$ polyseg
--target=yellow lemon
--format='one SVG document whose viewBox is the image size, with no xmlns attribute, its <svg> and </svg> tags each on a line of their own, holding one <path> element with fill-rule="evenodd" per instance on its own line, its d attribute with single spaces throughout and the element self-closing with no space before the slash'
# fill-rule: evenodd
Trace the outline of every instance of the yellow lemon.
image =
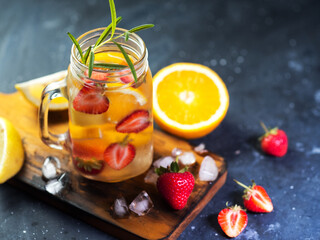
<svg viewBox="0 0 320 240">
<path fill-rule="evenodd" d="M 5 119 L 0 117 L 0 183 L 3 183 L 12 177 L 17 173 L 18 173 L 22 166 L 24 161 L 24 152 L 22 142 L 19 134 L 12 124 L 12 123 Z"/>
<path fill-rule="evenodd" d="M 61 80 L 66 77 L 67 73 L 67 71 L 61 71 L 56 73 L 39 78 L 24 82 L 16 84 L 15 87 L 19 92 L 21 92 L 25 99 L 35 106 L 38 107 L 40 106 L 41 96 L 43 90 L 49 83 Z M 52 100 L 49 107 L 49 110 L 63 110 L 68 108 L 68 102 L 65 98 L 61 97 L 59 97 Z"/>
</svg>

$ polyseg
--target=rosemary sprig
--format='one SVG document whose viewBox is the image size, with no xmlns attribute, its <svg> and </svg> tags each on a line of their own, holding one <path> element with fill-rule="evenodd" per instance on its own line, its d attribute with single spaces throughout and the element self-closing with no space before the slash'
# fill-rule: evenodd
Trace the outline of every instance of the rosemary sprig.
<svg viewBox="0 0 320 240">
<path fill-rule="evenodd" d="M 105 63 L 96 63 L 92 66 L 98 68 L 113 69 L 123 69 L 127 67 L 126 65 L 115 64 Z"/>
<path fill-rule="evenodd" d="M 86 52 L 82 61 L 85 65 L 87 62 L 87 60 L 92 50 L 92 46 L 90 46 Z"/>
<path fill-rule="evenodd" d="M 109 0 L 109 4 L 111 17 L 111 23 L 107 26 L 98 39 L 94 45 L 89 47 L 84 55 L 80 45 L 76 39 L 71 33 L 67 33 L 70 38 L 76 47 L 80 55 L 80 59 L 82 63 L 88 66 L 88 77 L 90 78 L 92 74 L 93 68 L 96 67 L 108 69 L 122 69 L 128 67 L 124 65 L 115 64 L 99 63 L 94 63 L 95 56 L 94 55 L 97 49 L 98 49 L 105 44 L 112 41 L 119 49 L 123 55 L 131 71 L 134 78 L 135 82 L 137 82 L 137 75 L 133 64 L 128 55 L 122 47 L 122 46 L 114 41 L 115 40 L 120 37 L 125 37 L 125 41 L 128 41 L 131 33 L 143 30 L 150 28 L 154 26 L 153 24 L 144 24 L 133 28 L 115 37 L 114 36 L 117 25 L 122 19 L 122 17 L 117 17 L 116 12 L 115 3 L 114 5 L 114 0 Z"/>
<path fill-rule="evenodd" d="M 78 50 L 79 53 L 82 61 L 84 60 L 84 59 L 83 55 L 82 50 L 79 44 L 75 38 L 72 34 L 68 32 L 69 33 L 67 33 L 70 38 Z"/>
<path fill-rule="evenodd" d="M 94 62 L 94 56 L 95 58 L 94 53 L 92 50 L 90 53 L 89 61 L 88 70 L 88 77 L 90 78 L 92 73 Z"/>
<path fill-rule="evenodd" d="M 136 81 L 137 83 L 137 77 L 135 69 L 133 64 L 129 57 L 125 51 L 120 44 L 119 44 L 114 41 L 113 42 L 116 46 L 117 44 L 117 46 L 123 55 L 126 61 L 127 62 L 130 69 L 133 75 L 135 83 Z"/>
<path fill-rule="evenodd" d="M 110 39 L 112 39 L 113 35 L 114 35 L 117 23 L 116 22 L 116 11 L 115 7 L 114 0 L 109 0 L 110 11 L 111 15 L 111 22 L 112 26 Z"/>
<path fill-rule="evenodd" d="M 105 29 L 103 33 L 101 34 L 99 38 L 95 44 L 94 49 L 102 43 L 107 37 L 110 33 L 112 27 L 112 23 L 110 23 Z M 116 17 L 116 26 L 122 19 L 122 17 L 118 17 L 117 19 Z"/>
</svg>

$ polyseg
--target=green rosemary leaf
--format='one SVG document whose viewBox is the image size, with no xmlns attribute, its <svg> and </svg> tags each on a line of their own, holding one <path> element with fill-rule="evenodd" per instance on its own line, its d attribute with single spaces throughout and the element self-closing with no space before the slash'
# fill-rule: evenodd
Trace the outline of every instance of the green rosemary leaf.
<svg viewBox="0 0 320 240">
<path fill-rule="evenodd" d="M 67 33 L 70 38 L 78 50 L 79 53 L 82 61 L 84 62 L 83 59 L 84 61 L 82 50 L 79 44 L 73 35 L 69 32 Z"/>
<path fill-rule="evenodd" d="M 139 26 L 138 26 L 131 29 L 128 31 L 131 33 L 139 31 L 150 28 L 154 27 L 154 24 L 144 24 Z"/>
<path fill-rule="evenodd" d="M 92 51 L 91 50 L 90 55 L 88 69 L 88 74 L 89 78 L 91 77 L 93 68 L 94 60 L 94 52 Z"/>
<path fill-rule="evenodd" d="M 129 32 L 127 31 L 124 33 L 125 37 L 125 41 L 128 41 L 129 36 Z"/>
<path fill-rule="evenodd" d="M 112 25 L 112 23 L 110 23 L 105 29 L 102 34 L 101 34 L 99 38 L 95 44 L 94 47 L 99 46 L 107 37 L 111 31 Z M 120 17 L 116 18 L 116 24 L 118 24 L 122 19 L 121 15 Z"/>
<path fill-rule="evenodd" d="M 128 67 L 125 65 L 114 64 L 104 63 L 97 63 L 93 65 L 95 66 L 94 67 L 100 68 L 113 69 L 122 69 Z"/>
<path fill-rule="evenodd" d="M 109 34 L 111 30 L 111 24 L 109 24 L 105 29 L 102 34 L 101 34 L 99 38 L 95 44 L 94 47 L 99 46 L 106 38 Z"/>
<path fill-rule="evenodd" d="M 112 39 L 113 36 L 116 28 L 116 11 L 115 7 L 114 0 L 109 0 L 110 10 L 111 14 L 111 18 L 112 22 L 111 21 L 112 26 L 111 24 L 112 27 L 110 39 Z"/>
<path fill-rule="evenodd" d="M 117 43 L 114 41 L 112 42 L 115 44 L 116 44 L 118 48 L 119 48 L 123 55 L 126 61 L 127 62 L 130 69 L 133 75 L 135 82 L 137 82 L 137 77 L 136 72 L 134 66 L 129 57 L 125 51 L 122 47 L 122 46 Z"/>
<path fill-rule="evenodd" d="M 91 51 L 92 51 L 92 47 L 90 46 L 86 52 L 84 56 L 84 60 L 83 58 L 84 62 L 85 65 L 87 62 L 88 57 Z"/>
</svg>

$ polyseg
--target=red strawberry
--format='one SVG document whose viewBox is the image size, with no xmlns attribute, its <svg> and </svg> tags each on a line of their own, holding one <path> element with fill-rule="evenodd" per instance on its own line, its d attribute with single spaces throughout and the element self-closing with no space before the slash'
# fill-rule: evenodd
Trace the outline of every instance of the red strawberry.
<svg viewBox="0 0 320 240">
<path fill-rule="evenodd" d="M 244 230 L 247 225 L 248 219 L 246 212 L 239 206 L 235 205 L 236 206 L 226 208 L 220 211 L 220 212 L 218 216 L 218 222 L 222 229 L 225 233 L 228 236 L 232 238 L 237 236 Z"/>
<path fill-rule="evenodd" d="M 145 110 L 137 110 L 127 116 L 123 119 L 116 125 L 116 129 L 118 132 L 125 133 L 137 133 L 143 130 L 149 126 L 150 125 L 149 112 Z"/>
<path fill-rule="evenodd" d="M 157 188 L 160 194 L 173 209 L 179 210 L 184 208 L 193 189 L 195 180 L 193 176 L 190 172 L 186 172 L 185 169 L 180 170 L 176 161 L 171 164 L 171 169 L 166 169 L 162 167 L 155 170 L 160 175 L 157 181 Z"/>
<path fill-rule="evenodd" d="M 109 107 L 109 101 L 107 97 L 103 95 L 101 89 L 98 88 L 90 85 L 85 85 L 79 92 L 73 101 L 73 108 L 77 111 L 78 111 L 90 114 L 99 114 L 103 113 L 107 111 Z"/>
<path fill-rule="evenodd" d="M 136 150 L 135 152 L 135 147 L 131 144 L 129 144 L 127 139 L 128 137 L 127 135 L 124 140 L 121 142 L 117 143 L 113 143 L 108 146 L 104 153 L 104 158 L 105 162 L 107 162 L 110 167 L 114 169 L 119 170 L 125 167 L 130 163 L 131 163 L 135 156 Z"/>
<path fill-rule="evenodd" d="M 288 145 L 288 139 L 286 133 L 282 130 L 278 129 L 277 127 L 270 130 L 268 130 L 266 126 L 262 123 L 261 124 L 264 129 L 266 133 L 258 139 L 261 141 L 261 146 L 262 150 L 266 153 L 277 157 L 281 157 L 285 155 L 287 153 Z"/>
<path fill-rule="evenodd" d="M 93 79 L 97 80 L 104 81 L 108 80 L 109 73 L 97 71 L 93 70 L 90 78 Z M 87 70 L 84 72 L 85 76 L 89 77 L 88 76 L 88 70 Z"/>
<path fill-rule="evenodd" d="M 261 186 L 256 185 L 253 180 L 253 185 L 249 187 L 241 183 L 236 180 L 233 180 L 241 186 L 245 188 L 243 197 L 244 203 L 245 208 L 246 208 L 250 211 L 255 212 L 259 212 L 263 213 L 270 212 L 273 210 L 273 205 L 271 200 L 264 188 Z"/>
<path fill-rule="evenodd" d="M 104 162 L 101 160 L 94 160 L 96 159 L 88 160 L 84 160 L 77 157 L 75 158 L 73 158 L 73 163 L 76 168 L 83 173 L 89 175 L 96 175 L 98 174 L 103 170 L 104 166 Z"/>
<path fill-rule="evenodd" d="M 126 83 L 126 84 L 134 81 L 134 78 L 131 72 L 131 70 L 127 70 L 123 71 L 124 74 L 128 74 L 128 75 L 121 77 L 120 78 L 121 82 Z"/>
<path fill-rule="evenodd" d="M 134 79 L 132 75 L 130 75 L 128 76 L 120 77 L 120 79 L 123 83 L 127 83 L 126 84 L 134 81 Z"/>
</svg>

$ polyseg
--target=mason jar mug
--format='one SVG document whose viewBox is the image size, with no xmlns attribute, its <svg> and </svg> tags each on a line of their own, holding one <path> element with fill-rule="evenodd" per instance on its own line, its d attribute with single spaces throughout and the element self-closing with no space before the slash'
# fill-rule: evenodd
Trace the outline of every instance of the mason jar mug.
<svg viewBox="0 0 320 240">
<path fill-rule="evenodd" d="M 94 68 L 89 78 L 88 67 L 80 61 L 80 55 L 74 44 L 72 47 L 67 76 L 64 80 L 49 84 L 43 91 L 39 114 L 41 138 L 44 143 L 53 148 L 68 150 L 74 169 L 86 178 L 106 182 L 119 182 L 139 175 L 146 171 L 152 163 L 153 151 L 152 138 L 153 128 L 152 105 L 152 77 L 148 62 L 148 52 L 142 39 L 134 33 L 130 34 L 130 38 L 125 40 L 124 29 L 117 28 L 114 36 L 116 43 L 121 45 L 133 63 L 137 77 L 136 81 L 123 55 L 113 42 L 107 42 L 95 52 L 95 63 L 117 64 L 125 67 L 118 69 Z M 65 97 L 68 101 L 68 131 L 63 134 L 55 134 L 50 132 L 48 128 L 48 110 L 50 101 L 58 97 Z M 88 32 L 82 35 L 77 39 L 83 52 L 95 43 L 105 28 L 100 28 Z"/>
</svg>

